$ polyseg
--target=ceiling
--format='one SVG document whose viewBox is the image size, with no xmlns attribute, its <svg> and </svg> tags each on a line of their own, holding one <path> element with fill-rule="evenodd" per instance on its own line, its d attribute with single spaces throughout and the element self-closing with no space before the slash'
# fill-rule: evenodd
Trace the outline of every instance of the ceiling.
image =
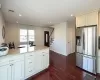
<svg viewBox="0 0 100 80">
<path fill-rule="evenodd" d="M 100 0 L 0 0 L 0 4 L 2 4 L 2 11 L 4 15 L 4 17 L 6 21 L 7 22 L 12 23 L 16 23 L 17 20 L 19 22 L 17 23 L 24 24 L 38 26 L 48 26 L 56 24 L 62 22 L 69 20 L 69 21 L 74 20 L 75 20 L 75 17 L 73 16 L 71 16 L 71 14 L 75 15 L 81 13 L 88 12 L 86 11 L 91 11 L 97 9 L 99 9 L 100 7 Z M 14 12 L 10 12 L 7 10 L 14 10 Z M 20 13 L 23 16 L 19 16 Z"/>
</svg>

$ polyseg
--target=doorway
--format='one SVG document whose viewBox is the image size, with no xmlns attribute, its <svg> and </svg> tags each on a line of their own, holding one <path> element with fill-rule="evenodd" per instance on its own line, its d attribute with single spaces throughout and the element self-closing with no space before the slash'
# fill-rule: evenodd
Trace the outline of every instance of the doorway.
<svg viewBox="0 0 100 80">
<path fill-rule="evenodd" d="M 49 46 L 49 31 L 44 31 L 44 46 L 50 47 Z"/>
</svg>

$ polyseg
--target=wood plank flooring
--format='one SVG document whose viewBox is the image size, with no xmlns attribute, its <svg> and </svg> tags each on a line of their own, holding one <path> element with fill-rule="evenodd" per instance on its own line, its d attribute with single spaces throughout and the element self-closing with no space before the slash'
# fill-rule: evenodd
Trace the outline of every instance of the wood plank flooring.
<svg viewBox="0 0 100 80">
<path fill-rule="evenodd" d="M 66 57 L 62 55 L 56 53 L 52 51 L 50 51 L 50 67 L 48 71 L 44 72 L 41 74 L 37 76 L 30 79 L 31 80 L 100 80 L 100 78 L 99 77 L 88 73 L 82 70 L 77 67 L 76 68 L 76 64 L 75 60 L 76 62 L 75 54 L 74 53 L 69 55 Z"/>
</svg>

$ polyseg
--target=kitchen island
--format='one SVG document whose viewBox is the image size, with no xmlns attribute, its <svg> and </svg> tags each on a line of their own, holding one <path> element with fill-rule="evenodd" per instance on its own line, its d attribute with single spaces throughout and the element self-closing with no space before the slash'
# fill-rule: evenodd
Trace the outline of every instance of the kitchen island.
<svg viewBox="0 0 100 80">
<path fill-rule="evenodd" d="M 45 46 L 40 47 L 34 46 L 35 47 L 31 47 L 25 48 L 27 47 L 14 49 L 9 50 L 8 55 L 0 57 L 0 80 L 24 80 L 44 70 L 48 68 L 49 64 L 49 48 L 47 47 L 43 47 Z"/>
</svg>

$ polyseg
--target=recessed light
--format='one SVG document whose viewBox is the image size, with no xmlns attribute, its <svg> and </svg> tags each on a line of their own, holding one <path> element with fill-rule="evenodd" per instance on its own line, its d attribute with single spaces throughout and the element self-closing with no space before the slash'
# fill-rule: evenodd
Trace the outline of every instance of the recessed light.
<svg viewBox="0 0 100 80">
<path fill-rule="evenodd" d="M 50 23 L 52 22 L 47 22 Z"/>
<path fill-rule="evenodd" d="M 74 16 L 72 13 L 71 16 Z"/>
<path fill-rule="evenodd" d="M 18 21 L 15 22 L 18 23 Z"/>
<path fill-rule="evenodd" d="M 19 16 L 22 16 L 20 13 Z"/>
</svg>

